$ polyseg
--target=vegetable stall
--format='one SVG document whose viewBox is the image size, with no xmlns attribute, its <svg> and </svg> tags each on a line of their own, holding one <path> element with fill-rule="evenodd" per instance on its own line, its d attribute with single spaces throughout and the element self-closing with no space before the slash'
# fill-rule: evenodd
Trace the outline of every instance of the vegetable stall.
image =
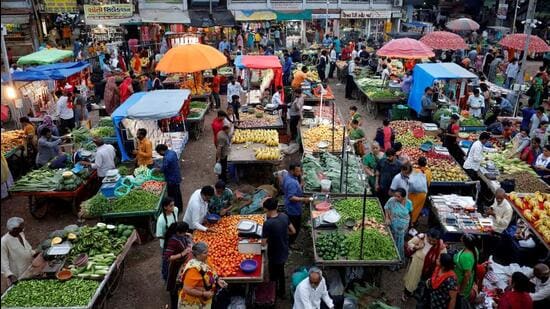
<svg viewBox="0 0 550 309">
<path fill-rule="evenodd" d="M 362 104 L 366 104 L 367 109 L 371 114 L 376 116 L 380 110 L 386 110 L 390 109 L 392 105 L 399 103 L 405 99 L 405 95 L 399 90 L 389 88 L 382 79 L 370 77 L 361 77 L 363 78 L 353 79 L 359 91 L 360 97 L 359 99 Z"/>
<path fill-rule="evenodd" d="M 140 242 L 133 226 L 123 225 L 114 226 L 103 223 L 98 223 L 94 226 L 84 226 L 70 225 L 61 230 L 53 231 L 40 245 L 38 249 L 41 253 L 36 257 L 31 265 L 24 273 L 16 284 L 8 288 L 2 296 L 1 301 L 2 308 L 21 308 L 25 307 L 40 308 L 104 308 L 107 302 L 107 298 L 115 292 L 124 272 L 124 260 L 134 242 Z"/>
<path fill-rule="evenodd" d="M 190 110 L 186 118 L 186 125 L 191 135 L 197 140 L 199 139 L 204 130 L 205 116 L 208 112 L 210 108 L 211 104 L 209 101 L 193 100 L 189 103 Z"/>
<path fill-rule="evenodd" d="M 111 116 L 115 127 L 118 144 L 121 153 L 122 161 L 126 161 L 130 160 L 127 147 L 125 141 L 132 141 L 132 137 L 137 136 L 137 130 L 144 127 L 147 131 L 147 136 L 153 145 L 164 144 L 181 156 L 189 137 L 183 119 L 189 106 L 188 99 L 190 92 L 189 90 L 158 90 L 150 92 L 140 92 L 132 94 L 126 101 L 115 110 Z M 159 158 L 159 155 L 154 151 L 153 158 Z"/>
</svg>

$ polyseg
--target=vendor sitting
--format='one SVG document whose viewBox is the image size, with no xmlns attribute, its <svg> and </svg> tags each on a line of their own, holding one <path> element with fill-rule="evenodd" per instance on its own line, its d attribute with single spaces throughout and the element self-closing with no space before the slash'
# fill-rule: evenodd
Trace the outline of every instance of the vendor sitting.
<svg viewBox="0 0 550 309">
<path fill-rule="evenodd" d="M 268 104 L 271 103 L 271 96 L 270 91 L 269 89 L 265 89 L 262 94 L 260 100 L 261 105 L 264 107 Z"/>
<path fill-rule="evenodd" d="M 221 216 L 228 215 L 232 209 L 233 192 L 228 188 L 227 188 L 225 183 L 220 179 L 215 185 L 215 193 L 211 199 L 209 205 L 209 213 L 213 213 Z"/>
<path fill-rule="evenodd" d="M 513 210 L 510 204 L 506 198 L 506 193 L 504 189 L 500 188 L 496 190 L 495 197 L 495 201 L 491 207 L 487 210 L 486 214 L 493 217 L 493 230 L 497 233 L 501 233 L 505 231 L 511 223 L 513 214 Z"/>
<path fill-rule="evenodd" d="M 42 129 L 40 138 L 38 141 L 38 153 L 36 159 L 36 166 L 41 167 L 45 165 L 51 160 L 60 154 L 59 145 L 62 141 L 61 137 L 53 136 L 49 128 L 46 127 Z"/>
</svg>

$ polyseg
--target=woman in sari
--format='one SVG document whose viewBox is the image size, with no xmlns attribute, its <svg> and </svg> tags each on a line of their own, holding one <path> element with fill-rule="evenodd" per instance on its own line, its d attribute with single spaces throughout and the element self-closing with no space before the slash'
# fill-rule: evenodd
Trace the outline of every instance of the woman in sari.
<svg viewBox="0 0 550 309">
<path fill-rule="evenodd" d="M 454 309 L 457 299 L 458 286 L 457 285 L 457 276 L 453 270 L 454 268 L 453 259 L 450 254 L 445 253 L 440 256 L 439 263 L 428 282 L 429 294 L 429 308 Z"/>
<path fill-rule="evenodd" d="M 140 75 L 142 71 L 142 62 L 139 54 L 137 52 L 133 54 L 133 56 L 130 61 L 131 68 L 136 75 Z"/>
<path fill-rule="evenodd" d="M 209 248 L 205 242 L 200 242 L 193 245 L 192 250 L 193 258 L 188 262 L 184 268 L 182 276 L 183 287 L 180 292 L 179 297 L 179 309 L 210 309 L 212 305 L 212 301 L 217 287 L 225 288 L 227 284 L 225 281 L 219 278 L 216 272 L 207 260 Z"/>
<path fill-rule="evenodd" d="M 534 102 L 534 108 L 536 109 L 541 105 L 543 92 L 544 88 L 544 80 L 541 72 L 537 73 L 535 77 L 533 78 L 531 88 L 528 92 L 531 92 L 530 97 L 532 93 L 532 95 Z"/>
<path fill-rule="evenodd" d="M 380 146 L 378 142 L 375 141 L 371 143 L 371 151 L 363 157 L 363 163 L 365 172 L 368 177 L 368 182 L 371 188 L 375 188 L 375 183 L 376 175 L 375 177 L 376 170 L 375 170 L 378 163 L 384 156 L 384 153 L 380 150 Z"/>
<path fill-rule="evenodd" d="M 181 287 L 181 283 L 176 282 L 178 278 L 178 273 L 182 266 L 191 258 L 192 238 L 189 233 L 189 225 L 185 222 L 179 222 L 175 223 L 172 223 L 164 236 L 165 242 L 163 250 L 162 265 L 162 276 L 166 283 L 166 289 L 170 292 L 171 306 L 172 309 L 176 309 L 178 301 L 178 292 Z"/>
<path fill-rule="evenodd" d="M 133 79 L 129 76 L 124 79 L 124 80 L 119 87 L 120 99 L 120 104 L 122 104 L 134 93 L 132 85 Z"/>
<path fill-rule="evenodd" d="M 38 127 L 37 132 L 39 136 L 44 128 L 49 128 L 52 133 L 53 136 L 60 136 L 59 131 L 56 125 L 54 123 L 53 125 L 53 120 L 51 116 L 50 115 L 46 115 L 43 117 L 43 121 L 42 124 Z"/>
<path fill-rule="evenodd" d="M 418 160 L 418 167 L 411 176 L 410 183 L 413 179 L 416 181 L 423 182 L 420 189 L 417 185 L 417 183 L 411 185 L 411 182 L 409 185 L 409 193 L 408 197 L 411 201 L 413 206 L 411 217 L 411 224 L 415 224 L 424 206 L 427 194 L 427 189 L 430 185 L 432 178 L 432 174 L 430 170 L 427 166 L 427 161 L 425 157 L 420 157 Z M 423 176 L 424 177 L 414 177 L 417 176 Z"/>
<path fill-rule="evenodd" d="M 111 77 L 108 77 L 106 82 L 104 94 L 104 102 L 106 111 L 110 116 L 113 112 L 120 104 L 119 89 L 116 84 L 116 80 L 114 76 L 109 76 Z"/>
<path fill-rule="evenodd" d="M 394 196 L 388 200 L 384 207 L 385 213 L 385 221 L 387 225 L 389 225 L 391 232 L 396 242 L 396 244 L 399 254 L 400 259 L 404 260 L 404 240 L 410 221 L 410 214 L 412 210 L 412 204 L 410 200 L 406 198 L 406 193 L 405 189 L 398 187 L 394 192 Z"/>
<path fill-rule="evenodd" d="M 417 288 L 420 281 L 428 279 L 432 274 L 437 264 L 439 257 L 442 253 L 446 253 L 446 248 L 444 243 L 440 238 L 440 234 L 439 230 L 433 228 L 428 231 L 428 234 L 419 234 L 407 242 L 408 251 L 413 252 L 411 261 L 403 280 L 405 288 L 402 299 L 405 303 L 408 297 L 412 295 Z"/>
</svg>

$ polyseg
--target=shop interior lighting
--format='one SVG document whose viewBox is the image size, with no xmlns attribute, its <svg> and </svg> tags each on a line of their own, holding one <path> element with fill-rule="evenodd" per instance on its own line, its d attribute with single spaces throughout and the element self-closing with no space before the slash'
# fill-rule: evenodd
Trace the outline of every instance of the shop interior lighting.
<svg viewBox="0 0 550 309">
<path fill-rule="evenodd" d="M 8 86 L 7 88 L 6 86 L 6 92 L 7 98 L 12 99 L 18 98 L 17 97 L 17 95 L 15 90 L 12 86 Z"/>
</svg>

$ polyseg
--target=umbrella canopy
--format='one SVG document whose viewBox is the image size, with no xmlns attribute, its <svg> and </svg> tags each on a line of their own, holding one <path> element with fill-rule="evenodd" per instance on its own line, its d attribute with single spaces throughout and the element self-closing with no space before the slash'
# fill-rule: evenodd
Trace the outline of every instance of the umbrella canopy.
<svg viewBox="0 0 550 309">
<path fill-rule="evenodd" d="M 507 47 L 512 48 L 516 50 L 523 50 L 525 47 L 527 35 L 523 33 L 512 34 L 508 35 L 501 40 L 500 39 L 499 45 Z M 528 53 L 535 53 L 550 52 L 550 46 L 543 40 L 539 37 L 535 35 L 530 35 L 530 39 L 528 49 Z"/>
<path fill-rule="evenodd" d="M 169 73 L 190 73 L 218 67 L 227 63 L 227 58 L 220 52 L 216 49 L 210 46 L 202 44 L 191 44 L 189 45 L 184 45 L 171 48 L 161 59 L 155 69 L 162 72 Z"/>
<path fill-rule="evenodd" d="M 429 58 L 434 56 L 434 53 L 430 47 L 420 41 L 408 38 L 403 38 L 401 39 L 394 39 L 385 44 L 382 48 L 377 51 L 377 56 L 383 56 L 393 58 L 416 59 Z"/>
<path fill-rule="evenodd" d="M 479 29 L 480 25 L 476 22 L 471 19 L 467 18 L 460 18 L 451 21 L 446 24 L 446 28 L 451 30 L 454 31 L 474 31 Z"/>
<path fill-rule="evenodd" d="M 434 31 L 436 32 L 431 32 L 422 37 L 420 41 L 430 47 L 437 50 L 452 50 L 465 49 L 469 46 L 465 42 L 462 37 L 456 34 L 450 32 L 442 31 Z"/>
</svg>

